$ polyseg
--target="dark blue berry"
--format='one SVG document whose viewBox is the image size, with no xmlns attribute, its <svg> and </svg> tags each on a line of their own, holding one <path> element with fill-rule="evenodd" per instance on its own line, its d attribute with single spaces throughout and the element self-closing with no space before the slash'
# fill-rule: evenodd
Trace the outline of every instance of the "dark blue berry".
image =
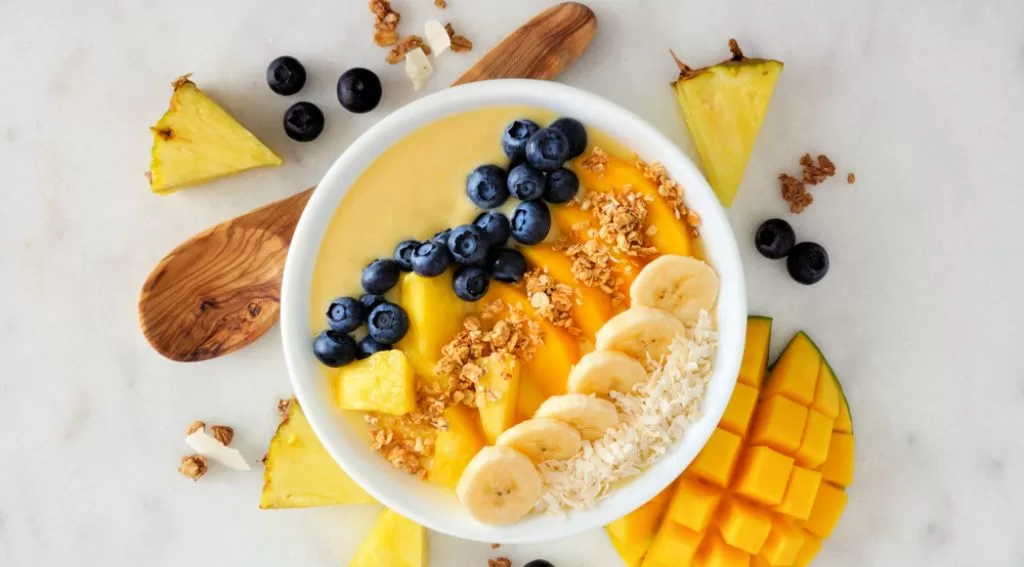
<svg viewBox="0 0 1024 567">
<path fill-rule="evenodd" d="M 575 119 L 574 118 L 561 118 L 552 123 L 549 127 L 560 131 L 564 134 L 569 144 L 569 149 L 568 160 L 582 155 L 587 147 L 588 139 L 585 127 L 582 123 Z"/>
<path fill-rule="evenodd" d="M 409 330 L 409 320 L 407 314 L 400 306 L 392 303 L 385 303 L 375 308 L 368 317 L 369 336 L 377 342 L 390 345 L 402 339 Z"/>
<path fill-rule="evenodd" d="M 755 236 L 755 247 L 765 257 L 771 259 L 780 259 L 789 254 L 795 243 L 795 232 L 789 223 L 782 219 L 774 218 L 763 222 L 758 229 Z"/>
<path fill-rule="evenodd" d="M 337 83 L 337 97 L 342 106 L 347 110 L 354 113 L 364 113 L 373 110 L 381 100 L 382 94 L 382 88 L 380 80 L 374 72 L 364 68 L 353 68 L 342 74 Z"/>
<path fill-rule="evenodd" d="M 537 131 L 529 139 L 526 146 L 526 159 L 529 164 L 543 172 L 551 172 L 562 166 L 569 156 L 569 143 L 564 134 L 558 130 L 548 128 Z"/>
<path fill-rule="evenodd" d="M 816 283 L 825 277 L 829 269 L 829 259 L 827 251 L 819 244 L 811 242 L 803 242 L 794 246 L 787 257 L 787 269 L 792 278 L 799 283 L 809 285 Z"/>
<path fill-rule="evenodd" d="M 482 208 L 489 209 L 501 206 L 508 198 L 507 176 L 505 171 L 497 165 L 484 165 L 475 169 L 468 177 L 466 192 L 473 203 Z"/>
<path fill-rule="evenodd" d="M 334 331 L 323 331 L 314 340 L 313 348 L 314 354 L 320 362 L 329 367 L 340 367 L 350 363 L 357 358 L 357 346 L 355 341 L 350 335 Z"/>
<path fill-rule="evenodd" d="M 477 265 L 482 263 L 486 256 L 488 248 L 483 230 L 474 225 L 462 225 L 452 230 L 448 238 L 447 245 L 453 259 L 457 262 L 464 265 Z"/>
<path fill-rule="evenodd" d="M 487 259 L 487 266 L 491 275 L 495 280 L 508 283 L 513 283 L 521 281 L 526 271 L 527 264 L 524 256 L 518 250 L 507 248 L 499 248 L 491 251 Z"/>
<path fill-rule="evenodd" d="M 527 141 L 533 133 L 539 130 L 539 126 L 533 121 L 526 119 L 518 119 L 510 123 L 505 130 L 502 139 L 502 148 L 505 154 L 513 161 L 525 159 L 525 146 Z"/>
<path fill-rule="evenodd" d="M 416 248 L 421 244 L 417 241 L 413 240 L 405 240 L 396 247 L 393 256 L 393 258 L 401 270 L 407 272 L 412 271 L 411 259 Z"/>
<path fill-rule="evenodd" d="M 494 211 L 489 211 L 481 214 L 474 220 L 473 224 L 481 229 L 484 233 L 488 247 L 500 246 L 505 244 L 510 236 L 510 224 L 508 219 L 504 214 Z"/>
<path fill-rule="evenodd" d="M 521 164 L 510 170 L 507 180 L 508 188 L 511 195 L 520 200 L 526 201 L 539 199 L 543 194 L 545 186 L 545 178 L 544 174 L 535 168 L 528 164 Z"/>
<path fill-rule="evenodd" d="M 461 266 L 455 273 L 453 279 L 453 289 L 456 295 L 461 299 L 465 301 L 474 302 L 479 300 L 485 296 L 489 287 L 489 278 L 487 272 L 482 268 L 474 266 Z"/>
<path fill-rule="evenodd" d="M 552 204 L 558 204 L 565 203 L 573 199 L 579 191 L 579 180 L 577 175 L 570 170 L 564 168 L 560 168 L 548 174 L 546 185 L 543 196 L 545 201 Z"/>
<path fill-rule="evenodd" d="M 298 102 L 288 108 L 284 116 L 284 126 L 286 133 L 291 139 L 302 142 L 307 142 L 316 139 L 323 130 L 325 122 L 323 113 L 317 106 L 309 102 Z"/>
<path fill-rule="evenodd" d="M 545 239 L 551 227 L 551 217 L 549 209 L 544 203 L 537 201 L 530 201 L 522 203 L 516 207 L 512 214 L 510 221 L 512 237 L 520 243 L 530 245 L 539 243 Z"/>
<path fill-rule="evenodd" d="M 523 567 L 556 567 L 548 561 L 541 559 L 533 560 L 525 564 Z"/>
<path fill-rule="evenodd" d="M 368 293 L 361 296 L 359 300 L 364 308 L 364 317 L 369 315 L 370 312 L 377 306 L 386 302 L 385 298 L 379 295 L 371 294 Z"/>
<path fill-rule="evenodd" d="M 436 233 L 430 240 L 443 246 L 447 246 L 448 237 L 451 232 L 451 228 L 447 228 L 443 230 Z"/>
<path fill-rule="evenodd" d="M 364 305 L 360 301 L 350 297 L 343 297 L 334 300 L 330 305 L 327 312 L 327 322 L 331 330 L 343 333 L 349 333 L 355 330 L 362 324 L 367 312 Z"/>
<path fill-rule="evenodd" d="M 301 90 L 306 81 L 306 71 L 300 62 L 291 56 L 283 56 L 275 59 L 269 64 L 266 74 L 266 79 L 269 86 L 275 93 L 285 96 L 295 94 Z"/>
<path fill-rule="evenodd" d="M 371 336 L 367 336 L 358 342 L 358 350 L 357 355 L 359 359 L 364 359 L 378 352 L 386 351 L 392 349 L 391 345 L 381 343 L 375 340 Z"/>
<path fill-rule="evenodd" d="M 363 271 L 361 277 L 361 282 L 363 287 L 368 293 L 380 295 L 385 293 L 397 284 L 401 272 L 398 262 L 392 259 L 377 259 L 370 263 Z"/>
<path fill-rule="evenodd" d="M 451 262 L 451 256 L 446 243 L 445 245 L 434 241 L 430 241 L 422 244 L 416 249 L 412 256 L 411 261 L 412 267 L 414 272 L 419 275 L 429 277 L 433 277 L 439 275 L 445 271 Z"/>
</svg>

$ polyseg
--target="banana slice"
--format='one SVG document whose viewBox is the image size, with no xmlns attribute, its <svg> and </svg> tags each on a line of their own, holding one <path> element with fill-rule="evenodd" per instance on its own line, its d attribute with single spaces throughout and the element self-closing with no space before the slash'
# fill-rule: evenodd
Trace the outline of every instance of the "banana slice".
<svg viewBox="0 0 1024 567">
<path fill-rule="evenodd" d="M 549 460 L 564 460 L 575 456 L 580 450 L 582 446 L 582 437 L 573 427 L 555 419 L 538 417 L 520 423 L 503 432 L 496 440 L 497 445 L 511 448 L 524 454 L 534 462 L 539 463 Z"/>
<path fill-rule="evenodd" d="M 630 288 L 631 305 L 656 308 L 671 313 L 685 323 L 693 323 L 697 321 L 701 310 L 711 310 L 715 303 L 719 288 L 719 278 L 713 269 L 703 261 L 690 257 L 675 255 L 665 255 L 656 259 L 644 267 L 633 282 Z"/>
<path fill-rule="evenodd" d="M 635 359 L 623 353 L 615 351 L 594 351 L 583 356 L 570 372 L 567 387 L 569 392 L 605 396 L 612 391 L 629 393 L 636 384 L 646 382 L 648 375 L 644 366 Z"/>
<path fill-rule="evenodd" d="M 478 521 L 493 525 L 504 525 L 517 522 L 533 508 L 542 493 L 542 480 L 535 466 L 527 456 L 509 447 L 497 446 L 485 446 L 469 462 L 456 486 L 456 494 L 467 510 Z"/>
<path fill-rule="evenodd" d="M 584 440 L 594 440 L 602 437 L 608 429 L 616 426 L 620 420 L 615 406 L 609 401 L 578 393 L 571 393 L 548 398 L 535 412 L 535 418 L 540 417 L 552 418 L 567 424 L 575 428 Z"/>
<path fill-rule="evenodd" d="M 619 351 L 632 357 L 648 367 L 652 361 L 656 363 L 668 354 L 669 346 L 677 335 L 685 334 L 685 326 L 681 321 L 668 312 L 649 307 L 638 307 L 634 306 L 620 313 L 605 323 L 597 333 L 595 347 L 597 351 Z"/>
</svg>

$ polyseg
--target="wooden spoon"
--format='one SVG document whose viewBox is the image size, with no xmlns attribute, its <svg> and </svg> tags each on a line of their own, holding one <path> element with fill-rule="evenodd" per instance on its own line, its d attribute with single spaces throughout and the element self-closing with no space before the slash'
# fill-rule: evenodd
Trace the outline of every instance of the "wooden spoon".
<svg viewBox="0 0 1024 567">
<path fill-rule="evenodd" d="M 250 344 L 269 330 L 279 318 L 280 291 L 285 260 L 294 230 L 313 189 L 308 190 L 209 228 L 180 245 L 163 258 L 146 280 L 139 298 L 140 325 L 149 343 L 162 355 L 175 361 L 200 361 L 224 355 Z M 589 45 L 596 31 L 596 15 L 587 7 L 573 1 L 549 8 L 520 27 L 491 50 L 453 84 L 457 84 L 500 78 L 552 79 L 573 63 Z"/>
</svg>

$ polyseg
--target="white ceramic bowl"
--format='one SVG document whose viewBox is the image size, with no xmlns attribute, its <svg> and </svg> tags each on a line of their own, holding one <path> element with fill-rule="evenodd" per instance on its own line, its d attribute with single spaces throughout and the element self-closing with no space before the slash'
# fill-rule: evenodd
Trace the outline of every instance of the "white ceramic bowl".
<svg viewBox="0 0 1024 567">
<path fill-rule="evenodd" d="M 295 392 L 312 426 L 329 453 L 353 479 L 382 504 L 431 529 L 461 538 L 496 543 L 534 542 L 559 538 L 600 527 L 630 512 L 660 492 L 686 468 L 706 442 L 723 413 L 735 384 L 743 349 L 747 314 L 742 268 L 734 236 L 715 195 L 695 165 L 665 136 L 635 115 L 598 96 L 557 83 L 522 80 L 494 80 L 446 89 L 411 103 L 378 122 L 346 150 L 331 167 L 306 206 L 291 243 L 282 286 L 281 325 L 286 362 Z M 337 410 L 331 402 L 330 388 L 311 350 L 309 310 L 311 280 L 320 244 L 335 210 L 354 181 L 387 148 L 420 127 L 450 115 L 481 107 L 519 105 L 542 107 L 575 118 L 610 135 L 649 161 L 660 161 L 685 190 L 686 204 L 701 215 L 703 242 L 708 259 L 720 276 L 721 288 L 715 314 L 721 339 L 703 404 L 704 415 L 661 460 L 590 509 L 562 517 L 534 514 L 511 526 L 488 526 L 473 520 L 452 492 L 416 479 L 396 469 L 371 450 L 364 433 L 355 427 L 356 416 Z M 501 134 L 495 131 L 495 144 Z"/>
</svg>

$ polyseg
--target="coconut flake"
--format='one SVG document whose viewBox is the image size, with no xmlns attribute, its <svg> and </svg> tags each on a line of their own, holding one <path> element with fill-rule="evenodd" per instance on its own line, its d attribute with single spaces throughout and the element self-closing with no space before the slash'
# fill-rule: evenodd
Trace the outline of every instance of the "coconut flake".
<svg viewBox="0 0 1024 567">
<path fill-rule="evenodd" d="M 420 90 L 426 83 L 433 72 L 433 67 L 421 47 L 406 52 L 405 69 L 407 75 L 411 80 L 416 91 Z"/>
<path fill-rule="evenodd" d="M 443 25 L 438 20 L 428 20 L 425 25 L 424 36 L 435 58 L 439 57 L 442 53 L 450 48 L 451 44 L 451 38 Z"/>
<path fill-rule="evenodd" d="M 206 433 L 202 428 L 186 436 L 186 442 L 194 451 L 231 469 L 242 471 L 250 471 L 251 467 L 238 450 L 224 445 L 214 437 Z"/>
</svg>

